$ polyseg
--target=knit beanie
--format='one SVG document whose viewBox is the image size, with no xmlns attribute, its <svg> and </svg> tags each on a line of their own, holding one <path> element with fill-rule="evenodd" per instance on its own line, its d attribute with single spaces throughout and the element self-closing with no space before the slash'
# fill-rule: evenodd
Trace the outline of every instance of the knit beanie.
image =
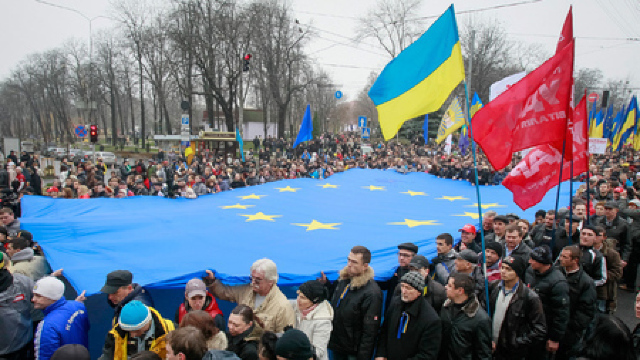
<svg viewBox="0 0 640 360">
<path fill-rule="evenodd" d="M 55 277 L 53 276 L 46 276 L 37 281 L 33 289 L 33 293 L 34 293 L 55 301 L 59 300 L 63 296 L 65 289 L 64 283 Z"/>
<path fill-rule="evenodd" d="M 533 249 L 533 250 L 530 255 L 531 259 L 532 259 L 542 264 L 549 265 L 551 265 L 553 261 L 552 260 L 552 254 L 550 248 L 546 245 L 542 245 Z"/>
<path fill-rule="evenodd" d="M 502 257 L 503 253 L 502 245 L 498 242 L 492 241 L 491 242 L 487 242 L 485 245 L 485 249 L 489 249 L 494 251 L 500 257 Z"/>
<path fill-rule="evenodd" d="M 310 280 L 300 285 L 299 289 L 302 294 L 315 304 L 319 303 L 326 299 L 326 294 L 324 285 L 317 280 Z"/>
<path fill-rule="evenodd" d="M 90 360 L 91 358 L 88 350 L 83 346 L 79 344 L 67 344 L 57 349 L 51 357 L 50 360 Z"/>
<path fill-rule="evenodd" d="M 518 256 L 507 256 L 502 260 L 502 264 L 505 265 L 505 264 L 509 266 L 512 270 L 516 272 L 518 278 L 523 279 L 524 279 L 524 277 L 527 265 L 522 257 Z"/>
<path fill-rule="evenodd" d="M 416 271 L 411 271 L 407 273 L 401 278 L 401 283 L 405 283 L 411 286 L 420 292 L 422 292 L 424 289 L 425 284 L 424 277 L 422 274 Z"/>
<path fill-rule="evenodd" d="M 290 329 L 283 334 L 277 342 L 275 350 L 277 356 L 285 358 L 289 360 L 307 360 L 313 357 L 315 353 L 314 349 L 306 335 L 301 331 L 297 329 Z"/>
<path fill-rule="evenodd" d="M 127 331 L 133 331 L 138 330 L 145 326 L 151 319 L 151 313 L 147 306 L 141 302 L 137 300 L 133 300 L 125 305 L 122 309 L 120 315 L 118 322 L 122 330 Z"/>
</svg>

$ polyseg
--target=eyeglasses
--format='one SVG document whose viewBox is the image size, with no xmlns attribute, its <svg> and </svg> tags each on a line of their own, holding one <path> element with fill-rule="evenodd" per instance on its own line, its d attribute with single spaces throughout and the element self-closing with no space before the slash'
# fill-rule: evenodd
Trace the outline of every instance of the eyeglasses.
<svg viewBox="0 0 640 360">
<path fill-rule="evenodd" d="M 260 278 L 255 278 L 251 276 L 250 277 L 250 282 L 253 283 L 259 284 L 265 280 L 266 279 Z"/>
</svg>

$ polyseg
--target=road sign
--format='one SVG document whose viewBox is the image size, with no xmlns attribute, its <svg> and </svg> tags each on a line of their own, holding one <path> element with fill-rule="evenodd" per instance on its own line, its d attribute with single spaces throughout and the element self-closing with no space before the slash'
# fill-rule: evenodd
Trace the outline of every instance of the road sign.
<svg viewBox="0 0 640 360">
<path fill-rule="evenodd" d="M 367 127 L 367 117 L 365 116 L 359 116 L 358 119 L 358 126 L 362 128 L 363 128 Z"/>
<path fill-rule="evenodd" d="M 370 137 L 370 128 L 364 127 L 362 129 L 361 137 L 364 139 L 369 139 Z"/>
<path fill-rule="evenodd" d="M 341 91 L 336 91 L 335 94 L 336 99 L 338 99 L 342 98 L 343 94 Z"/>
<path fill-rule="evenodd" d="M 181 124 L 183 125 L 187 125 L 188 127 L 189 123 L 189 116 L 187 115 L 182 115 Z"/>
<path fill-rule="evenodd" d="M 590 102 L 594 102 L 598 100 L 599 96 L 597 93 L 592 93 L 588 95 L 588 101 Z"/>
<path fill-rule="evenodd" d="M 81 125 L 75 127 L 75 133 L 77 136 L 82 138 L 86 136 L 87 133 L 85 127 Z"/>
</svg>

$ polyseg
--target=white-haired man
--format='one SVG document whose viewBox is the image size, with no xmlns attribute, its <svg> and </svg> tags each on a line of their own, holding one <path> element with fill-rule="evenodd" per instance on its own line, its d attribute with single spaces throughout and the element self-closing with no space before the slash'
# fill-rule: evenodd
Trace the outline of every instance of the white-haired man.
<svg viewBox="0 0 640 360">
<path fill-rule="evenodd" d="M 277 333 L 283 332 L 285 327 L 294 325 L 295 318 L 292 306 L 276 284 L 278 280 L 277 265 L 270 259 L 263 258 L 254 262 L 250 269 L 250 284 L 235 286 L 227 286 L 218 281 L 211 270 L 207 270 L 208 277 L 204 280 L 212 294 L 220 299 L 250 306 L 253 310 L 258 319 L 253 331 L 248 337 L 259 338 L 264 331 L 271 331 Z"/>
</svg>

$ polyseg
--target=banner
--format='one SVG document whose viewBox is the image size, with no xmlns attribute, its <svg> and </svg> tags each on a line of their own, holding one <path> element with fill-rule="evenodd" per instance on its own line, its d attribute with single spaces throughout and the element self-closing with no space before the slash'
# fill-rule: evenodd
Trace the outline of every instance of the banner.
<svg viewBox="0 0 640 360">
<path fill-rule="evenodd" d="M 606 153 L 607 141 L 609 139 L 603 138 L 589 138 L 589 153 L 592 154 L 604 154 Z"/>
</svg>

